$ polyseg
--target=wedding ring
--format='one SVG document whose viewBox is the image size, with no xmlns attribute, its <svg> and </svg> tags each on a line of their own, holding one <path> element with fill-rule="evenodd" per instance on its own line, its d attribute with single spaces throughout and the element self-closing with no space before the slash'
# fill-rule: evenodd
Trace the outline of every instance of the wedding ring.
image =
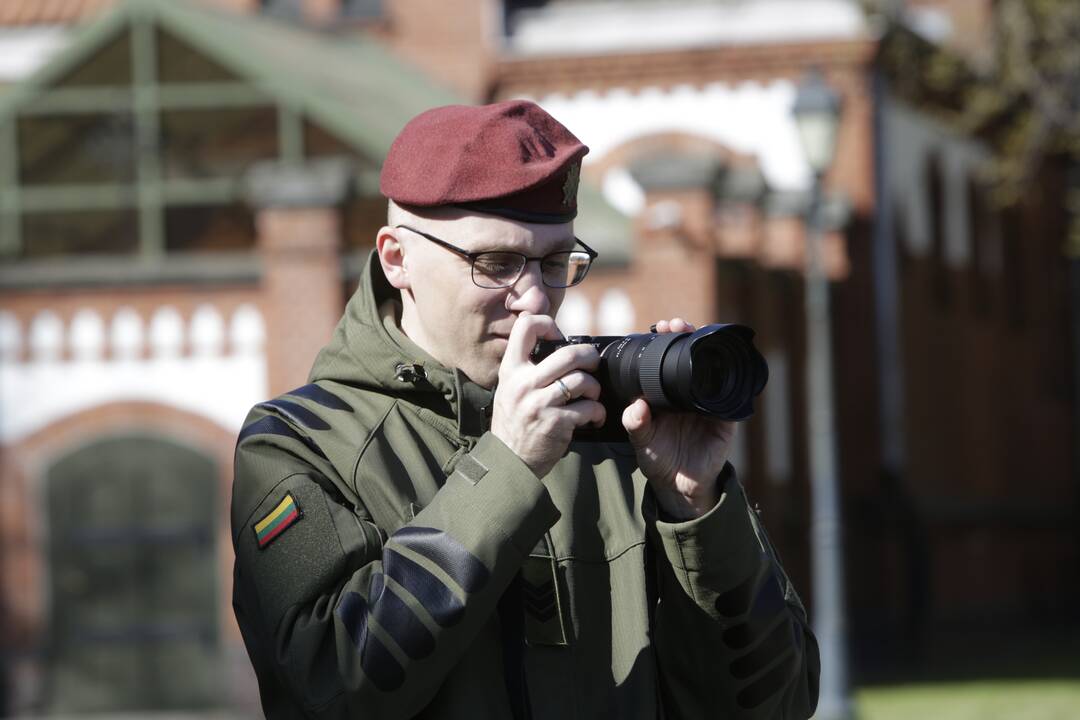
<svg viewBox="0 0 1080 720">
<path fill-rule="evenodd" d="M 573 398 L 571 393 L 561 378 L 557 378 L 555 382 L 558 384 L 562 392 L 566 402 L 570 402 Z"/>
</svg>

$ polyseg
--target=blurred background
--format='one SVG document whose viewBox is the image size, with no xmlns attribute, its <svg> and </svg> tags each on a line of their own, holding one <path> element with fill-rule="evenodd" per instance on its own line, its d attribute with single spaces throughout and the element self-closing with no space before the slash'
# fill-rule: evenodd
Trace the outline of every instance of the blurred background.
<svg viewBox="0 0 1080 720">
<path fill-rule="evenodd" d="M 740 437 L 734 461 L 815 621 L 826 655 L 821 718 L 1080 718 L 1080 41 L 1080 3 L 1067 0 L 0 0 L 0 715 L 258 717 L 257 691 L 230 607 L 232 550 L 227 517 L 234 440 L 249 406 L 304 383 L 311 361 L 336 324 L 385 215 L 377 173 L 392 139 L 408 118 L 433 105 L 527 97 L 540 103 L 589 145 L 576 232 L 601 253 L 588 281 L 568 293 L 559 321 L 566 333 L 624 334 L 666 317 L 751 324 L 770 367 L 770 382 Z"/>
</svg>

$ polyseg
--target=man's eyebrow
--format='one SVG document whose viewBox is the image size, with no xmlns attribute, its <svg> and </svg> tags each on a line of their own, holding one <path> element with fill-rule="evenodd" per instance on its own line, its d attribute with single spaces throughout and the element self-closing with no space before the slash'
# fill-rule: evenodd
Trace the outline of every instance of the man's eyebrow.
<svg viewBox="0 0 1080 720">
<path fill-rule="evenodd" d="M 483 247 L 469 251 L 473 253 L 494 252 L 506 252 L 526 255 L 532 257 L 542 257 L 555 252 L 564 252 L 572 249 L 578 242 L 577 237 L 572 235 L 567 238 L 564 238 L 551 244 L 547 250 L 537 255 L 527 252 L 523 250 L 504 247 Z"/>
<path fill-rule="evenodd" d="M 572 249 L 577 244 L 577 240 L 576 236 L 571 235 L 557 241 L 551 245 L 551 249 L 546 254 L 553 252 L 563 252 Z"/>
</svg>

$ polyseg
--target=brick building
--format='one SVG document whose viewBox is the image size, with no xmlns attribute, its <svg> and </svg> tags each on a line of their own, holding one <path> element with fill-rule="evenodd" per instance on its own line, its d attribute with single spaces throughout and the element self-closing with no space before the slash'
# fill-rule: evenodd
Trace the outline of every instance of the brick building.
<svg viewBox="0 0 1080 720">
<path fill-rule="evenodd" d="M 395 132 L 413 114 L 432 105 L 525 96 L 538 101 L 589 144 L 578 234 L 602 253 L 588 281 L 568 294 L 559 322 L 567 333 L 623 334 L 669 316 L 750 324 L 771 367 L 770 383 L 737 448 L 737 465 L 804 597 L 810 586 L 801 267 L 810 175 L 789 112 L 801 73 L 816 65 L 845 99 L 838 153 L 827 179 L 827 269 L 833 281 L 834 366 L 853 637 L 864 667 L 931 646 L 903 645 L 964 621 L 1029 627 L 1041 619 L 1076 624 L 1076 610 L 1067 606 L 1080 544 L 1074 528 L 1080 498 L 1070 451 L 1077 427 L 1063 261 L 1052 242 L 1027 242 L 1064 233 L 1061 178 L 1004 217 L 990 206 L 976 177 L 990 150 L 941 122 L 879 74 L 882 37 L 874 20 L 849 0 L 645 2 L 358 0 L 70 0 L 0 4 L 0 285 L 0 633 L 6 689 L 0 706 L 24 712 L 255 707 L 252 680 L 229 607 L 231 552 L 226 518 L 234 438 L 249 406 L 304 382 L 309 363 L 336 323 L 386 209 L 376 190 L 379 164 Z M 909 7 L 908 25 L 977 59 L 985 24 L 971 3 L 918 2 Z"/>
</svg>

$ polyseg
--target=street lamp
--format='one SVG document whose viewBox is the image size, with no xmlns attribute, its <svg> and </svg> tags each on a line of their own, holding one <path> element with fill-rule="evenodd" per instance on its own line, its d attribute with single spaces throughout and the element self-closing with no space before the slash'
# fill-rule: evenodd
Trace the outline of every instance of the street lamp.
<svg viewBox="0 0 1080 720">
<path fill-rule="evenodd" d="M 813 173 L 812 198 L 807 214 L 805 286 L 807 411 L 812 509 L 811 532 L 813 587 L 813 627 L 818 639 L 821 658 L 821 675 L 818 707 L 815 717 L 819 720 L 848 720 L 852 717 L 846 653 L 843 552 L 836 452 L 828 281 L 824 270 L 823 249 L 824 230 L 822 193 L 823 177 L 833 159 L 841 110 L 841 99 L 826 83 L 819 72 L 811 70 L 798 86 L 793 111 L 806 159 Z"/>
</svg>

